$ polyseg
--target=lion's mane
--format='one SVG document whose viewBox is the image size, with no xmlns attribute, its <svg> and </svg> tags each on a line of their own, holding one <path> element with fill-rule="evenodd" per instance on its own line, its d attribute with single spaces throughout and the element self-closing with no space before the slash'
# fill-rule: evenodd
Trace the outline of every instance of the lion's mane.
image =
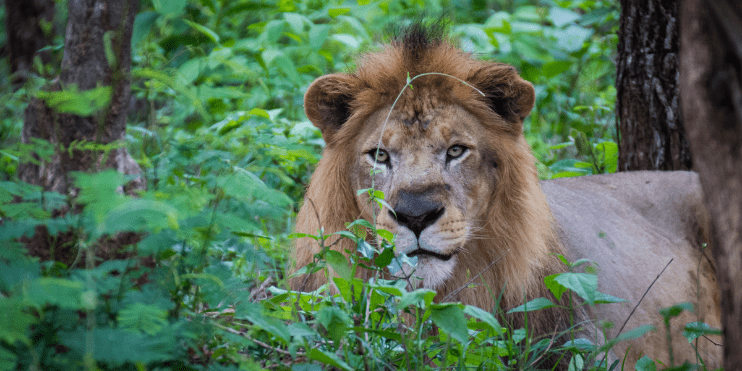
<svg viewBox="0 0 742 371">
<path fill-rule="evenodd" d="M 522 123 L 534 104 L 534 91 L 531 84 L 521 79 L 512 66 L 474 59 L 471 55 L 463 52 L 441 37 L 439 30 L 414 26 L 388 44 L 362 57 L 354 73 L 332 75 L 332 84 L 315 82 L 305 94 L 305 110 L 309 118 L 322 130 L 326 147 L 314 173 L 296 223 L 297 232 L 315 234 L 322 227 L 325 235 L 345 229 L 345 224 L 358 218 L 362 214 L 348 175 L 355 171 L 353 159 L 359 149 L 357 137 L 369 117 L 384 107 L 391 105 L 410 77 L 429 72 L 437 72 L 456 77 L 483 92 L 484 97 L 476 90 L 451 77 L 436 75 L 421 77 L 413 83 L 414 89 L 407 88 L 394 110 L 410 106 L 425 107 L 426 100 L 435 99 L 459 105 L 478 118 L 489 134 L 486 139 L 497 151 L 497 179 L 471 179 L 478 182 L 496 182 L 495 196 L 489 200 L 480 200 L 488 203 L 488 218 L 474 238 L 467 243 L 452 276 L 438 292 L 439 299 L 465 286 L 472 280 L 475 285 L 461 290 L 450 299 L 491 310 L 500 296 L 500 308 L 507 309 L 522 304 L 526 300 L 550 295 L 543 282 L 544 276 L 564 271 L 557 257 L 563 251 L 555 232 L 554 222 L 545 197 L 539 187 L 535 160 L 522 134 Z M 541 333 L 552 332 L 565 314 L 555 309 L 529 314 L 530 327 Z M 301 267 L 312 262 L 320 247 L 314 239 L 304 238 L 297 241 L 295 248 L 296 266 Z M 291 288 L 301 290 L 315 289 L 326 281 L 321 272 L 310 276 L 293 277 L 290 281 Z M 343 239 L 332 246 L 335 251 L 356 250 L 351 240 Z M 516 327 L 522 323 L 523 317 L 508 317 Z M 332 244 L 337 241 L 332 237 L 325 244 Z"/>
</svg>

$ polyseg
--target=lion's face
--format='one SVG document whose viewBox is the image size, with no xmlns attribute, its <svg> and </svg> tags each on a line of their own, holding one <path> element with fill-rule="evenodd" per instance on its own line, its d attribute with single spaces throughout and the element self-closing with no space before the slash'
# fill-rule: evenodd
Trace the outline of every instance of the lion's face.
<svg viewBox="0 0 742 371">
<path fill-rule="evenodd" d="M 552 235 L 548 207 L 538 186 L 533 157 L 523 135 L 523 121 L 534 105 L 535 96 L 533 86 L 521 78 L 512 66 L 473 59 L 446 42 L 426 41 L 422 34 L 391 45 L 377 52 L 365 55 L 355 72 L 325 75 L 312 82 L 305 95 L 305 112 L 313 124 L 321 130 L 326 145 L 307 192 L 306 201 L 297 218 L 297 231 L 305 233 L 344 231 L 346 224 L 361 217 L 395 234 L 396 253 L 418 257 L 418 264 L 404 272 L 419 278 L 413 285 L 434 288 L 444 293 L 463 285 L 474 275 L 496 288 L 503 288 L 506 282 L 513 287 L 503 298 L 514 302 L 523 298 L 521 288 L 533 284 L 543 263 L 532 256 L 551 251 L 548 242 Z M 307 265 L 322 248 L 315 240 L 305 239 L 296 244 L 297 266 Z M 380 208 L 359 190 L 373 188 L 384 192 L 387 207 Z M 330 240 L 331 248 L 337 251 L 355 253 L 352 241 Z M 481 307 L 491 306 L 489 295 L 470 290 L 462 295 L 481 296 Z M 308 287 L 317 287 L 324 278 L 316 274 L 310 276 Z M 368 274 L 362 269 L 358 276 Z"/>
<path fill-rule="evenodd" d="M 388 122 L 384 125 L 389 108 L 383 108 L 369 118 L 357 147 L 352 183 L 356 190 L 373 187 L 384 192 L 386 200 L 394 211 L 385 208 L 381 211 L 370 202 L 366 193 L 357 196 L 357 204 L 366 206 L 361 210 L 365 219 L 372 220 L 375 211 L 377 227 L 395 233 L 396 253 L 419 257 L 413 276 L 419 278 L 414 284 L 435 289 L 448 278 L 458 261 L 458 257 L 469 241 L 477 236 L 494 191 L 497 163 L 494 149 L 484 140 L 488 135 L 477 118 L 456 104 L 439 104 L 421 112 L 405 112 L 404 108 L 394 110 Z"/>
</svg>

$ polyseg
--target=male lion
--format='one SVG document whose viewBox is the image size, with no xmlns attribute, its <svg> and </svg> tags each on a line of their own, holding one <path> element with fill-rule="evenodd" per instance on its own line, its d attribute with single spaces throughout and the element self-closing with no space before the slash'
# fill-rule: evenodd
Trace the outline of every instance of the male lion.
<svg viewBox="0 0 742 371">
<path fill-rule="evenodd" d="M 598 305 L 587 310 L 590 318 L 609 320 L 616 325 L 606 333 L 612 339 L 646 290 L 670 260 L 674 260 L 645 297 L 627 324 L 626 329 L 652 323 L 658 331 L 614 348 L 613 359 L 627 355 L 628 369 L 644 354 L 670 365 L 663 321 L 658 309 L 683 302 L 694 303 L 697 314 L 686 313 L 671 322 L 675 361 L 697 360 L 693 349 L 681 334 L 686 323 L 699 320 L 720 327 L 719 293 L 715 283 L 713 264 L 701 251 L 703 209 L 697 175 L 689 172 L 634 172 L 538 182 L 534 156 L 522 133 L 522 122 L 534 105 L 534 88 L 510 66 L 475 59 L 420 26 L 414 26 L 390 44 L 364 56 L 353 74 L 332 74 L 318 78 L 305 93 L 306 116 L 321 130 L 326 146 L 307 191 L 305 203 L 298 214 L 296 231 L 314 234 L 323 226 L 325 234 L 346 229 L 344 224 L 360 217 L 370 221 L 375 210 L 377 227 L 395 233 L 397 252 L 419 257 L 413 276 L 418 277 L 417 285 L 437 290 L 440 299 L 454 292 L 453 299 L 492 311 L 497 293 L 502 292 L 501 306 L 506 310 L 534 298 L 550 295 L 543 282 L 545 276 L 566 270 L 555 254 L 562 254 L 573 261 L 586 258 L 598 263 L 599 291 L 628 300 L 622 304 Z M 565 313 L 557 309 L 529 313 L 529 328 L 544 334 L 565 328 Z M 306 237 L 296 242 L 295 257 L 299 268 L 311 262 L 321 246 Z M 721 348 L 704 337 L 699 343 L 699 352 L 708 365 L 721 362 Z M 356 191 L 373 186 L 386 194 L 386 201 L 395 210 L 380 209 Z M 298 290 L 312 290 L 325 283 L 323 274 L 291 278 L 290 286 Z M 442 73 L 423 76 L 414 81 L 392 108 L 393 103 L 409 78 L 431 72 Z M 352 241 L 345 239 L 332 246 L 336 251 L 355 250 Z M 592 324 L 584 332 L 600 343 L 603 337 Z M 476 285 L 459 290 L 477 275 Z M 506 319 L 520 326 L 522 318 L 514 317 Z"/>
</svg>

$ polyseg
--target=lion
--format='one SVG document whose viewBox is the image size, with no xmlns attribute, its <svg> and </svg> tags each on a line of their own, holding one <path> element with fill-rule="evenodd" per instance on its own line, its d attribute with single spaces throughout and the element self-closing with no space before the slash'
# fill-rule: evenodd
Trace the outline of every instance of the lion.
<svg viewBox="0 0 742 371">
<path fill-rule="evenodd" d="M 636 172 L 539 181 L 534 156 L 523 134 L 523 122 L 535 104 L 534 88 L 509 65 L 474 59 L 434 30 L 416 24 L 385 46 L 361 57 L 354 72 L 325 75 L 312 82 L 305 95 L 305 113 L 321 132 L 326 145 L 309 185 L 296 221 L 296 232 L 314 234 L 322 227 L 325 234 L 345 230 L 345 224 L 361 217 L 395 234 L 396 253 L 417 257 L 411 285 L 437 290 L 438 296 L 493 311 L 500 292 L 499 307 L 507 310 L 537 297 L 553 297 L 543 283 L 546 276 L 566 271 L 557 254 L 572 260 L 589 259 L 598 267 L 599 291 L 624 299 L 626 303 L 597 305 L 577 314 L 578 318 L 611 321 L 614 327 L 600 327 L 597 321 L 584 321 L 583 334 L 599 344 L 618 335 L 619 328 L 628 319 L 626 330 L 650 323 L 658 329 L 643 337 L 614 346 L 610 361 L 625 358 L 629 370 L 643 354 L 670 366 L 664 323 L 658 309 L 683 302 L 693 302 L 697 313 L 685 313 L 671 321 L 672 345 L 675 362 L 696 361 L 696 352 L 681 334 L 687 322 L 704 321 L 713 327 L 720 328 L 720 300 L 712 262 L 702 247 L 707 223 L 701 201 L 701 192 L 697 175 L 691 172 Z M 553 308 L 528 314 L 529 329 L 547 335 L 567 327 L 568 312 Z M 297 268 L 311 263 L 321 247 L 313 238 L 298 239 L 293 250 Z M 705 337 L 698 342 L 698 351 L 708 365 L 721 364 L 720 339 Z M 323 273 L 291 277 L 289 284 L 293 290 L 313 290 L 326 283 Z M 389 208 L 376 206 L 361 189 L 373 188 L 383 191 Z M 354 243 L 348 239 L 327 241 L 336 251 L 355 251 Z M 505 318 L 516 326 L 523 326 L 523 316 L 509 315 Z M 645 292 L 669 261 L 673 260 L 645 296 Z M 359 271 L 359 277 L 367 278 L 368 271 Z M 408 88 L 408 79 L 418 76 Z"/>
</svg>

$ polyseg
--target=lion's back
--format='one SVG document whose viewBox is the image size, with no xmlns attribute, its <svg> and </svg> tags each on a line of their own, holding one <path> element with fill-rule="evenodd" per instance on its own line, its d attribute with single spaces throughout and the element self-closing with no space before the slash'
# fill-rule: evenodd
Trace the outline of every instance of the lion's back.
<svg viewBox="0 0 742 371">
<path fill-rule="evenodd" d="M 695 354 L 681 333 L 686 323 L 700 320 L 720 328 L 719 298 L 709 251 L 702 251 L 707 223 L 701 200 L 701 190 L 697 174 L 690 172 L 658 172 L 642 171 L 545 181 L 540 182 L 557 224 L 560 237 L 571 260 L 586 258 L 596 262 L 599 267 L 599 291 L 629 300 L 625 303 L 596 306 L 595 316 L 613 321 L 615 327 L 608 331 L 612 338 L 652 282 L 669 261 L 673 261 L 654 285 L 628 323 L 624 331 L 649 323 L 654 324 L 659 330 L 649 334 L 642 349 L 631 348 L 628 358 L 633 362 L 643 353 L 667 363 L 669 359 L 662 320 L 658 309 L 683 302 L 696 303 L 698 316 L 687 313 L 673 321 L 673 348 L 676 354 Z M 703 339 L 701 347 L 711 353 L 709 360 L 712 364 L 721 362 L 721 349 Z M 700 301 L 696 299 L 699 292 L 711 295 L 702 295 Z M 624 352 L 625 344 L 616 350 Z"/>
</svg>

